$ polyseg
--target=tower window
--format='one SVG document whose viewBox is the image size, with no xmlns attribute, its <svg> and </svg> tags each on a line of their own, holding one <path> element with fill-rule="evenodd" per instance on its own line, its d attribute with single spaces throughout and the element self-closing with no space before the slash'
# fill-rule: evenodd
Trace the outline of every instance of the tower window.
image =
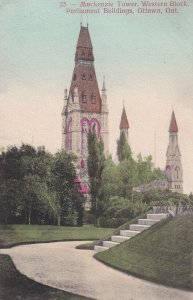
<svg viewBox="0 0 193 300">
<path fill-rule="evenodd" d="M 82 169 L 83 168 L 85 167 L 83 158 L 80 163 Z"/>
<path fill-rule="evenodd" d="M 82 103 L 86 103 L 87 101 L 86 95 L 84 93 L 82 96 Z"/>
<path fill-rule="evenodd" d="M 84 73 L 82 76 L 82 80 L 86 80 L 86 77 Z"/>
<path fill-rule="evenodd" d="M 97 103 L 96 102 L 96 96 L 92 95 L 91 98 L 92 105 L 93 104 Z"/>
</svg>

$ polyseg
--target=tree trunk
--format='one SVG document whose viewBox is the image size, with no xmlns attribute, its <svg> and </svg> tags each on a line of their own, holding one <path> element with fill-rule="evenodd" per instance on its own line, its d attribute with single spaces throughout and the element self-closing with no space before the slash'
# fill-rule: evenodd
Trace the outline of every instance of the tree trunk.
<svg viewBox="0 0 193 300">
<path fill-rule="evenodd" d="M 59 215 L 57 218 L 57 225 L 60 226 L 61 224 L 61 219 Z"/>
<path fill-rule="evenodd" d="M 28 225 L 31 225 L 31 208 L 28 215 Z"/>
</svg>

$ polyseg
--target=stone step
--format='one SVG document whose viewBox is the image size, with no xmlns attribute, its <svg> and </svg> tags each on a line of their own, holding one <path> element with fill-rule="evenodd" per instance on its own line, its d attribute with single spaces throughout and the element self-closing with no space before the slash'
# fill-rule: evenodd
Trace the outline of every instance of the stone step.
<svg viewBox="0 0 193 300">
<path fill-rule="evenodd" d="M 120 235 L 123 236 L 132 237 L 139 233 L 140 233 L 140 231 L 136 231 L 135 229 L 135 231 L 131 230 L 120 230 Z"/>
<path fill-rule="evenodd" d="M 114 242 L 120 243 L 130 239 L 130 237 L 126 236 L 116 235 L 118 236 L 111 236 L 111 240 Z"/>
<path fill-rule="evenodd" d="M 159 214 L 147 214 L 147 219 L 151 219 L 160 221 L 161 220 L 167 218 L 168 215 L 165 213 L 161 213 Z"/>
<path fill-rule="evenodd" d="M 94 249 L 95 251 L 100 252 L 104 251 L 110 248 L 102 246 L 96 245 L 95 244 Z"/>
<path fill-rule="evenodd" d="M 147 219 L 138 219 L 138 224 L 141 225 L 150 225 L 150 226 L 158 222 L 159 222 L 159 220 Z"/>
<path fill-rule="evenodd" d="M 108 241 L 103 241 L 103 246 L 109 248 L 113 247 L 119 244 L 118 242 Z"/>
<path fill-rule="evenodd" d="M 140 232 L 149 228 L 151 226 L 149 225 L 143 225 L 135 224 L 131 224 L 130 227 L 131 230 L 136 231 L 140 231 Z"/>
</svg>

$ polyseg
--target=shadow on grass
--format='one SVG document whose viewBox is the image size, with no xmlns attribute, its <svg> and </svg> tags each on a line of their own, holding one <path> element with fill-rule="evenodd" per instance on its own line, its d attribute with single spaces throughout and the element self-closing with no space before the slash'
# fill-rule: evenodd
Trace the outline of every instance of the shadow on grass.
<svg viewBox="0 0 193 300">
<path fill-rule="evenodd" d="M 34 281 L 28 278 L 17 270 L 11 259 L 8 255 L 0 255 L 0 299 L 6 300 L 17 299 L 24 300 L 22 299 L 29 300 L 60 300 L 66 299 L 71 300 L 81 300 L 92 299 L 77 295 L 67 292 L 59 290 L 55 288 L 49 287 Z"/>
</svg>

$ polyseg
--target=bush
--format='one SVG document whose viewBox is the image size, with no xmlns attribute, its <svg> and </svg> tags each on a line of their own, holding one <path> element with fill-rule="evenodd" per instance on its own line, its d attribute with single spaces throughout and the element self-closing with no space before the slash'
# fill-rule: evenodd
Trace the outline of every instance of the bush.
<svg viewBox="0 0 193 300">
<path fill-rule="evenodd" d="M 133 202 L 130 200 L 125 198 L 119 197 L 113 197 L 109 199 L 108 207 L 104 213 L 105 221 L 102 218 L 102 224 L 104 224 L 109 227 L 109 224 L 119 224 L 116 226 L 120 226 L 122 224 L 122 220 L 126 220 L 127 221 L 148 210 L 148 205 L 140 200 L 135 201 Z M 116 225 L 112 225 L 113 228 Z"/>
<path fill-rule="evenodd" d="M 68 215 L 67 216 L 62 218 L 61 221 L 61 225 L 68 226 L 76 226 L 77 224 L 78 215 L 76 211 L 72 211 L 74 212 L 70 212 L 72 213 Z"/>
<path fill-rule="evenodd" d="M 91 213 L 89 212 L 91 211 L 85 211 L 84 213 L 83 220 L 83 224 L 95 224 L 96 222 L 96 217 Z"/>
<path fill-rule="evenodd" d="M 115 218 L 107 219 L 104 217 L 100 217 L 99 220 L 99 226 L 105 228 L 116 228 L 120 226 L 128 221 L 128 218 Z"/>
</svg>

